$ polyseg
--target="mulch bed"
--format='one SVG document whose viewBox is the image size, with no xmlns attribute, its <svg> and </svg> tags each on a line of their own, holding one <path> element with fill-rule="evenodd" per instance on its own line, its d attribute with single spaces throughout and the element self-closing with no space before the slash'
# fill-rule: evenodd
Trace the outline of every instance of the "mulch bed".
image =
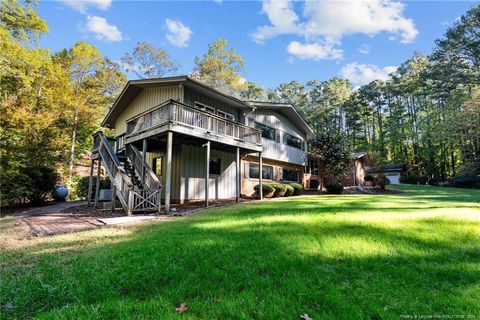
<svg viewBox="0 0 480 320">
<path fill-rule="evenodd" d="M 382 190 L 381 188 L 377 187 L 348 187 L 343 189 L 343 194 L 401 194 L 405 193 L 404 191 L 393 189 L 388 189 Z"/>
</svg>

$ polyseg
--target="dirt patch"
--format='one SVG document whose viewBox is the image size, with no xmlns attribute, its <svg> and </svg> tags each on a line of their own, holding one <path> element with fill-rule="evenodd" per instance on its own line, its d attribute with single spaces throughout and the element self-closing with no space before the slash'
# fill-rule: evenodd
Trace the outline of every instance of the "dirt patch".
<svg viewBox="0 0 480 320">
<path fill-rule="evenodd" d="M 116 208 L 112 213 L 111 209 L 97 209 L 92 206 L 82 205 L 78 206 L 67 208 L 61 211 L 62 213 L 75 215 L 79 215 L 100 218 L 106 218 L 126 216 L 126 214 L 122 208 Z"/>
</svg>

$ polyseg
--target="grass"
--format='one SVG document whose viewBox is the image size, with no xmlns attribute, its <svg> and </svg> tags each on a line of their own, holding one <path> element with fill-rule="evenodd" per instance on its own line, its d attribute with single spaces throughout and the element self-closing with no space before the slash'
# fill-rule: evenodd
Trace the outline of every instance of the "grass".
<svg viewBox="0 0 480 320">
<path fill-rule="evenodd" d="M 480 317 L 480 191 L 449 188 L 398 186 L 408 193 L 396 195 L 305 196 L 212 209 L 193 217 L 162 223 L 152 223 L 120 228 L 107 228 L 61 236 L 5 242 L 5 238 L 17 236 L 18 223 L 2 222 L 1 295 L 0 307 L 2 318 L 79 319 L 83 318 L 194 319 L 297 319 L 306 312 L 312 319 L 394 319 L 418 316 Z M 188 310 L 181 314 L 174 312 L 179 303 L 187 303 Z"/>
</svg>

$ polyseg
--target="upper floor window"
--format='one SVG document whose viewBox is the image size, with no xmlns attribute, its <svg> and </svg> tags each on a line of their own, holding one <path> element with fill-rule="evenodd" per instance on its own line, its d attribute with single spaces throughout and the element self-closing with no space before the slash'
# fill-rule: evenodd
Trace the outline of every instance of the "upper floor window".
<svg viewBox="0 0 480 320">
<path fill-rule="evenodd" d="M 195 107 L 199 109 L 210 113 L 215 114 L 215 108 L 209 106 L 205 104 L 201 103 L 197 101 L 195 101 L 194 104 Z"/>
<path fill-rule="evenodd" d="M 225 111 L 217 110 L 217 115 L 228 120 L 232 121 L 236 120 L 235 119 L 233 115 L 226 112 Z"/>
<path fill-rule="evenodd" d="M 256 122 L 255 123 L 255 128 L 260 130 L 261 132 L 261 136 L 264 138 L 272 140 L 275 140 L 275 129 L 263 124 Z"/>
<path fill-rule="evenodd" d="M 284 144 L 300 149 L 303 149 L 303 143 L 301 139 L 287 133 L 284 133 L 283 138 L 284 136 Z"/>
</svg>

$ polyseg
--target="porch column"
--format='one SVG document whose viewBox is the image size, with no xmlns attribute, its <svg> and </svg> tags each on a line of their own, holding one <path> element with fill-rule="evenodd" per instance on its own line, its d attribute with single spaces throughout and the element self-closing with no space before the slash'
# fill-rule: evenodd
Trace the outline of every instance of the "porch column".
<svg viewBox="0 0 480 320">
<path fill-rule="evenodd" d="M 146 157 L 147 143 L 147 139 L 143 139 L 142 156 L 144 161 L 146 161 Z M 143 186 L 145 183 L 145 169 L 142 165 L 141 180 Z M 144 188 L 145 190 L 145 185 Z"/>
<path fill-rule="evenodd" d="M 165 211 L 168 215 L 170 212 L 170 207 L 171 187 L 172 155 L 173 134 L 170 130 L 167 133 L 167 144 L 166 165 L 166 171 L 165 176 L 166 174 L 165 183 Z"/>
<path fill-rule="evenodd" d="M 113 212 L 115 211 L 116 201 L 116 188 L 114 182 L 115 181 L 111 181 L 111 211 Z"/>
<path fill-rule="evenodd" d="M 210 153 L 210 141 L 207 141 L 206 145 L 205 143 L 206 149 L 206 158 L 205 185 L 205 206 L 208 207 L 209 203 L 209 173 Z"/>
<path fill-rule="evenodd" d="M 91 204 L 92 192 L 93 185 L 93 181 L 94 167 L 95 161 L 92 159 L 90 163 L 90 171 L 88 187 L 87 200 L 87 204 L 88 208 Z"/>
<path fill-rule="evenodd" d="M 259 191 L 260 196 L 260 200 L 263 200 L 263 165 L 262 152 L 259 152 L 259 187 L 260 193 Z"/>
<path fill-rule="evenodd" d="M 240 149 L 238 146 L 236 149 L 236 201 L 238 204 L 240 197 L 241 189 L 240 180 L 241 182 L 240 175 L 240 171 L 241 173 L 240 167 L 241 169 L 240 160 Z"/>
<path fill-rule="evenodd" d="M 99 199 L 100 187 L 100 181 L 101 167 L 102 161 L 100 158 L 98 161 L 97 171 L 96 182 L 95 198 L 94 207 L 97 208 L 98 208 Z"/>
</svg>

